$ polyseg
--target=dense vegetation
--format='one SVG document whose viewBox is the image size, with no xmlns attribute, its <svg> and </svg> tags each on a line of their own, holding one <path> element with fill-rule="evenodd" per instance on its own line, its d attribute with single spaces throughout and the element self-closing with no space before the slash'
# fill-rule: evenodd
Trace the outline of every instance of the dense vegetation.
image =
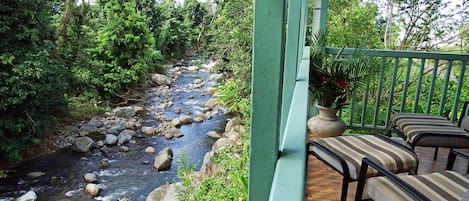
<svg viewBox="0 0 469 201">
<path fill-rule="evenodd" d="M 35 143 L 50 132 L 58 117 L 85 118 L 103 111 L 107 104 L 121 101 L 130 88 L 143 85 L 146 74 L 152 71 L 163 72 L 161 65 L 164 60 L 183 56 L 188 48 L 198 43 L 198 36 L 203 22 L 203 18 L 208 11 L 209 6 L 193 0 L 177 6 L 175 0 L 166 0 L 156 5 L 154 1 L 116 0 L 97 1 L 92 4 L 83 1 L 79 4 L 75 0 L 57 1 L 31 0 L 22 2 L 14 1 L 4 1 L 0 6 L 0 36 L 1 40 L 0 61 L 0 157 L 12 159 L 20 159 L 22 150 Z"/>
</svg>

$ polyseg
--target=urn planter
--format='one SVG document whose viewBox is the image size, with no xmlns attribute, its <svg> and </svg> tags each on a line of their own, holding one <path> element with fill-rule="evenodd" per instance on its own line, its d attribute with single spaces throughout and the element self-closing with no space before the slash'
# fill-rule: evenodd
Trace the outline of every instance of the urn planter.
<svg viewBox="0 0 469 201">
<path fill-rule="evenodd" d="M 312 135 L 316 138 L 320 138 L 337 136 L 342 135 L 346 128 L 346 124 L 342 120 L 337 117 L 337 113 L 338 109 L 336 108 L 331 108 L 320 106 L 321 105 L 316 105 L 319 111 L 318 115 L 313 117 L 308 120 L 307 125 L 308 129 Z"/>
</svg>

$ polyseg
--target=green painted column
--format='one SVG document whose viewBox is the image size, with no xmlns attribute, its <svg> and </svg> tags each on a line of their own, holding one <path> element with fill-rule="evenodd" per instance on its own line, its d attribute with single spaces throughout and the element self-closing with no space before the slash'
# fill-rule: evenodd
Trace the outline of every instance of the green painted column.
<svg viewBox="0 0 469 201">
<path fill-rule="evenodd" d="M 255 0 L 254 7 L 253 52 L 252 87 L 252 95 L 251 127 L 250 138 L 251 142 L 250 153 L 249 180 L 249 201 L 263 201 L 268 200 L 276 163 L 278 156 L 278 151 L 281 109 L 281 101 L 284 49 L 284 38 L 285 26 L 284 24 L 285 0 Z"/>
</svg>

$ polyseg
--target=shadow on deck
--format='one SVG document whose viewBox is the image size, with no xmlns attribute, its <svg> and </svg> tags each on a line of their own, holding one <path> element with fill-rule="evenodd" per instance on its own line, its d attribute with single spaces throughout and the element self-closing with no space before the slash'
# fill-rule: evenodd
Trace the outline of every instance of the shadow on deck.
<svg viewBox="0 0 469 201">
<path fill-rule="evenodd" d="M 342 176 L 321 161 L 310 155 L 308 158 L 308 166 L 305 187 L 305 201 L 315 201 L 319 200 L 326 201 L 336 201 L 340 200 L 341 187 L 342 181 Z M 426 174 L 426 173 L 442 171 L 445 169 L 447 160 L 446 159 L 448 155 L 449 149 L 444 148 L 440 148 L 437 160 L 433 160 L 434 148 L 422 147 L 417 147 L 415 150 L 419 159 L 419 165 L 418 174 Z M 468 161 L 457 157 L 453 170 L 463 174 L 465 174 L 468 167 Z M 357 182 L 352 182 L 349 188 L 347 200 L 354 200 L 356 185 Z M 366 189 L 365 191 L 364 198 L 366 197 Z"/>
</svg>

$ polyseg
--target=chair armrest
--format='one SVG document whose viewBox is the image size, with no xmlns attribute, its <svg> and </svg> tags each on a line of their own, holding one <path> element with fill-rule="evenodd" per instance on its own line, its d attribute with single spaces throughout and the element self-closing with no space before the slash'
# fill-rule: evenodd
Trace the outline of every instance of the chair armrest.
<svg viewBox="0 0 469 201">
<path fill-rule="evenodd" d="M 469 104 L 469 100 L 465 101 L 464 101 L 462 110 L 459 118 L 458 127 L 461 127 L 462 121 L 466 114 L 465 114 L 467 110 L 467 108 Z"/>
<path fill-rule="evenodd" d="M 449 155 L 448 154 L 448 159 L 446 167 L 446 170 L 452 170 L 455 162 L 456 156 L 462 157 L 463 158 L 467 160 L 469 160 L 469 155 L 460 151 L 456 149 L 451 149 Z"/>
<path fill-rule="evenodd" d="M 420 192 L 413 187 L 385 168 L 371 160 L 365 157 L 362 161 L 362 167 L 361 165 L 360 175 L 357 186 L 364 186 L 366 180 L 366 176 L 365 176 L 369 166 L 377 170 L 379 174 L 385 177 L 386 177 L 392 182 L 406 192 L 413 198 L 419 201 L 430 201 L 430 199 L 428 198 Z M 357 199 L 355 200 L 359 200 L 361 199 Z"/>
</svg>

